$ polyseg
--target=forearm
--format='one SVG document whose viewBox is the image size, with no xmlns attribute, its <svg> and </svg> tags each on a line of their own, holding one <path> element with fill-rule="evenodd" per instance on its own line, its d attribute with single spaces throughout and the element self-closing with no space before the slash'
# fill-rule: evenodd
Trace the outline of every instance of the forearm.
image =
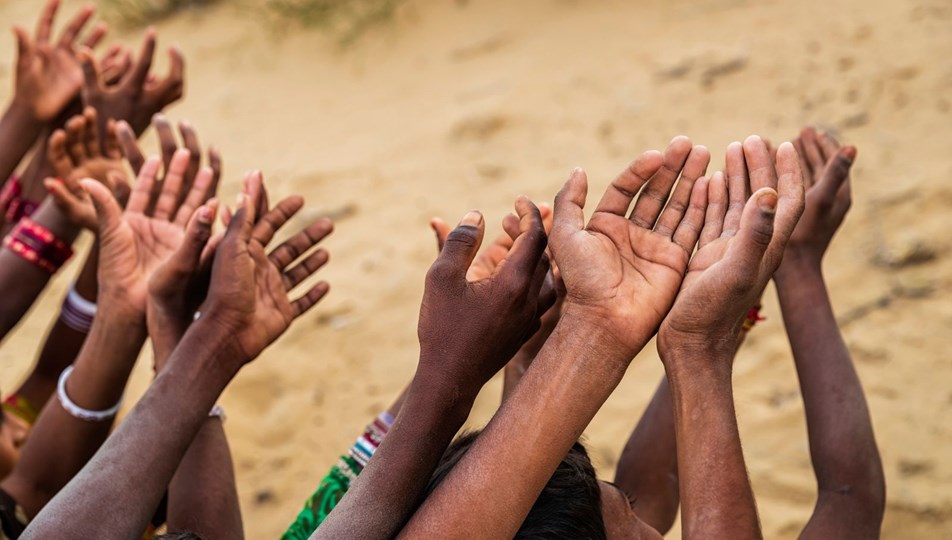
<svg viewBox="0 0 952 540">
<path fill-rule="evenodd" d="M 794 356 L 806 413 L 811 454 L 820 492 L 849 493 L 878 506 L 881 515 L 884 495 L 883 471 L 863 390 L 846 346 L 839 331 L 818 262 L 800 264 L 795 272 L 779 275 L 776 281 L 784 321 Z"/>
<path fill-rule="evenodd" d="M 224 337 L 208 338 L 206 325 L 194 324 L 163 371 L 121 425 L 89 463 L 39 514 L 21 538 L 86 538 L 100 536 L 119 538 L 137 538 L 146 527 L 183 456 L 207 417 L 209 410 L 234 374 L 234 352 Z"/>
<path fill-rule="evenodd" d="M 83 324 L 68 324 L 62 314 L 56 319 L 46 338 L 36 366 L 15 394 L 25 399 L 39 412 L 55 390 L 58 378 L 64 369 L 74 362 L 89 332 L 82 329 Z M 84 300 L 95 303 L 97 299 L 98 287 L 96 278 L 98 255 L 98 243 L 94 243 L 87 256 L 86 261 L 74 285 L 75 292 Z"/>
<path fill-rule="evenodd" d="M 43 123 L 36 119 L 28 109 L 14 100 L 8 106 L 0 121 L 0 185 L 6 181 L 33 145 L 43 128 Z"/>
<path fill-rule="evenodd" d="M 243 538 L 243 531 L 240 507 L 235 481 L 233 463 L 221 419 L 217 417 L 209 417 L 202 424 L 181 461 L 169 487 L 168 525 L 170 531 L 189 531 L 211 539 L 232 539 Z"/>
<path fill-rule="evenodd" d="M 628 495 L 639 518 L 663 534 L 670 530 L 677 515 L 679 500 L 678 460 L 672 400 L 667 379 L 663 376 L 653 397 L 627 442 L 618 463 L 614 483 Z"/>
<path fill-rule="evenodd" d="M 3 482 L 3 486 L 23 507 L 30 516 L 37 514 L 52 497 L 85 465 L 109 435 L 112 419 L 89 421 L 74 417 L 57 401 L 44 409 L 33 428 L 13 473 Z M 93 411 L 107 410 L 115 406 L 121 398 L 128 378 L 145 338 L 144 326 L 133 317 L 125 315 L 119 310 L 105 309 L 102 315 L 96 319 L 65 386 L 66 396 L 79 407 Z"/>
<path fill-rule="evenodd" d="M 456 538 L 467 537 L 478 531 L 478 537 L 495 538 L 512 537 L 518 530 L 538 496 L 561 461 L 621 379 L 634 352 L 619 349 L 598 326 L 566 314 L 553 333 L 512 395 L 502 406 L 467 453 L 448 476 L 427 498 L 402 533 L 402 537 L 435 537 Z"/>
<path fill-rule="evenodd" d="M 20 320 L 29 309 L 46 286 L 52 276 L 50 272 L 30 262 L 7 248 L 2 248 L 0 252 L 0 298 L 4 299 L 3 307 L 0 313 L 0 338 L 6 335 Z M 46 200 L 32 217 L 33 221 L 44 227 L 67 244 L 71 244 L 79 232 L 58 210 L 52 200 Z"/>
<path fill-rule="evenodd" d="M 421 495 L 446 448 L 467 417 L 475 399 L 475 392 L 461 392 L 456 388 L 447 388 L 445 384 L 430 380 L 418 373 L 409 387 L 398 417 L 360 476 L 352 483 L 345 496 L 317 530 L 312 538 L 345 538 L 394 537 L 417 507 Z"/>
<path fill-rule="evenodd" d="M 731 383 L 730 360 L 712 359 L 709 351 L 693 352 L 671 352 L 665 363 L 671 391 L 675 423 L 679 478 L 679 489 L 682 507 L 682 533 L 685 538 L 761 538 L 756 507 L 746 470 L 735 414 Z"/>
</svg>

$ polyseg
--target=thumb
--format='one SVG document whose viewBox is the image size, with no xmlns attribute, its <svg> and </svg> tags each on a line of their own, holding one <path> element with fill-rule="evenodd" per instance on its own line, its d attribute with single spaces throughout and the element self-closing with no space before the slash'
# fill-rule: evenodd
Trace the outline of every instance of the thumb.
<svg viewBox="0 0 952 540">
<path fill-rule="evenodd" d="M 773 188 L 765 187 L 756 191 L 748 200 L 744 208 L 740 224 L 740 228 L 732 244 L 730 257 L 736 260 L 746 269 L 758 269 L 771 242 L 774 231 L 774 222 L 778 201 L 778 194 Z"/>
<path fill-rule="evenodd" d="M 31 43 L 27 31 L 23 28 L 19 26 L 14 26 L 13 29 L 17 44 L 17 65 L 22 68 L 28 66 L 31 55 Z"/>
<path fill-rule="evenodd" d="M 173 256 L 173 267 L 182 274 L 189 275 L 195 273 L 199 268 L 203 253 L 210 238 L 218 207 L 217 199 L 211 199 L 204 205 L 198 208 L 190 218 L 186 227 L 185 238 Z"/>
<path fill-rule="evenodd" d="M 554 211 L 553 224 L 551 230 L 553 242 L 557 243 L 559 239 L 580 230 L 585 226 L 583 209 L 585 204 L 588 186 L 586 173 L 582 168 L 576 168 L 557 195 L 554 202 Z"/>
<path fill-rule="evenodd" d="M 226 232 L 226 239 L 231 238 L 235 238 L 243 243 L 248 243 L 251 238 L 254 222 L 254 213 L 248 195 L 242 192 L 238 194 L 236 211 L 228 224 Z"/>
<path fill-rule="evenodd" d="M 99 237 L 103 238 L 118 227 L 122 219 L 122 211 L 118 203 L 110 190 L 98 181 L 88 178 L 80 179 L 80 184 L 85 191 L 90 195 L 99 221 Z"/>
<path fill-rule="evenodd" d="M 443 248 L 432 268 L 441 270 L 446 277 L 453 279 L 465 279 L 466 273 L 473 261 L 481 244 L 484 233 L 485 223 L 481 213 L 474 209 L 465 215 L 457 227 L 450 232 L 446 238 Z"/>
</svg>

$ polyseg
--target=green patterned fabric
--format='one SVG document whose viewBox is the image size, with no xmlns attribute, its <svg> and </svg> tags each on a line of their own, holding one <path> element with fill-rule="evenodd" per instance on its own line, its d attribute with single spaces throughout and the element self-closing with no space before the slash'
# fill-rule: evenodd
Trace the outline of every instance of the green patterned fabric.
<svg viewBox="0 0 952 540">
<path fill-rule="evenodd" d="M 304 509 L 299 514 L 280 539 L 284 540 L 307 540 L 334 508 L 344 495 L 352 482 L 361 473 L 361 466 L 352 458 L 348 456 L 342 456 L 338 462 L 323 479 L 318 488 L 305 505 Z"/>
</svg>

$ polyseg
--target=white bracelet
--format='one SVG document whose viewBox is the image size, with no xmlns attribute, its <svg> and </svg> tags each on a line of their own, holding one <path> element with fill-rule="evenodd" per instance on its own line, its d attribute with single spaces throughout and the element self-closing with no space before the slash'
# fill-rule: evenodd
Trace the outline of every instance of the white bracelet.
<svg viewBox="0 0 952 540">
<path fill-rule="evenodd" d="M 62 373 L 59 379 L 57 389 L 57 395 L 63 409 L 72 416 L 81 420 L 95 422 L 99 422 L 111 419 L 116 415 L 122 404 L 123 400 L 121 397 L 115 406 L 103 411 L 91 411 L 83 408 L 71 401 L 66 392 L 66 381 L 73 370 L 73 366 L 68 366 Z"/>
<path fill-rule="evenodd" d="M 74 284 L 70 289 L 64 300 L 61 310 L 60 319 L 67 326 L 79 332 L 88 333 L 94 319 L 97 309 L 97 305 L 93 302 L 87 300 L 77 293 Z"/>
<path fill-rule="evenodd" d="M 220 405 L 216 404 L 212 408 L 208 414 L 209 418 L 214 417 L 218 417 L 223 424 L 227 418 L 227 416 L 223 409 Z"/>
</svg>

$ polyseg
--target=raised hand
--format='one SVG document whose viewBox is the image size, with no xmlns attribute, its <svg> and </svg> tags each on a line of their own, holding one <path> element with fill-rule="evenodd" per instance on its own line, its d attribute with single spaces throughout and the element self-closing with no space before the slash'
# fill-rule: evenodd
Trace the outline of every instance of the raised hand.
<svg viewBox="0 0 952 540">
<path fill-rule="evenodd" d="M 192 126 L 186 122 L 181 122 L 178 127 L 184 146 L 190 153 L 190 160 L 184 176 L 183 196 L 194 182 L 201 165 L 202 151 L 197 134 Z M 117 131 L 123 153 L 136 173 L 140 170 L 145 160 L 144 155 L 137 143 L 135 130 L 126 122 L 121 120 L 117 125 Z M 159 141 L 159 148 L 165 167 L 168 168 L 174 153 L 180 148 L 176 140 L 172 127 L 164 115 L 156 114 L 153 118 L 153 122 Z M 207 157 L 207 163 L 212 171 L 212 180 L 210 191 L 215 192 L 220 180 L 222 168 L 222 162 L 220 152 L 214 147 L 209 147 Z M 267 210 L 266 205 L 263 210 Z"/>
<path fill-rule="evenodd" d="M 111 299 L 138 316 L 145 315 L 148 279 L 179 247 L 184 239 L 186 226 L 196 209 L 208 200 L 211 195 L 208 189 L 212 180 L 211 170 L 206 168 L 201 171 L 182 204 L 178 204 L 184 173 L 189 161 L 189 151 L 179 149 L 173 158 L 169 170 L 161 182 L 156 181 L 160 160 L 154 157 L 147 160 L 137 178 L 124 214 L 116 200 L 105 186 L 91 180 L 83 180 L 82 185 L 92 198 L 99 218 L 100 260 L 99 265 L 100 305 L 104 297 Z"/>
<path fill-rule="evenodd" d="M 25 104 L 38 121 L 51 122 L 77 97 L 83 82 L 83 73 L 76 55 L 76 40 L 94 13 L 94 7 L 83 7 L 67 25 L 55 43 L 51 41 L 53 22 L 59 6 L 59 0 L 51 0 L 47 4 L 40 18 L 35 35 L 32 39 L 24 28 L 18 26 L 14 27 L 18 47 L 16 67 L 15 100 Z M 103 39 L 107 29 L 105 24 L 100 23 L 91 31 L 83 42 L 83 46 L 93 48 Z"/>
<path fill-rule="evenodd" d="M 63 213 L 76 225 L 97 232 L 98 220 L 92 201 L 80 183 L 81 179 L 90 178 L 100 182 L 110 189 L 117 200 L 124 206 L 129 194 L 129 185 L 125 175 L 114 122 L 109 123 L 101 146 L 97 128 L 98 124 L 95 110 L 88 106 L 82 114 L 72 118 L 67 122 L 65 130 L 57 129 L 49 139 L 47 156 L 57 178 L 47 178 L 44 183 L 54 201 Z"/>
<path fill-rule="evenodd" d="M 792 145 L 787 142 L 778 148 L 775 169 L 766 145 L 760 137 L 752 136 L 743 143 L 732 143 L 727 150 L 727 183 L 722 173 L 716 172 L 707 183 L 706 193 L 698 193 L 698 204 L 706 197 L 707 212 L 697 251 L 692 258 L 677 300 L 659 330 L 659 349 L 685 347 L 687 343 L 702 344 L 704 348 L 723 348 L 726 358 L 733 357 L 743 318 L 779 265 L 786 245 L 804 208 L 803 182 L 797 154 Z"/>
<path fill-rule="evenodd" d="M 803 214 L 789 239 L 783 259 L 787 264 L 781 263 L 778 273 L 782 273 L 796 259 L 818 266 L 835 233 L 842 223 L 851 204 L 850 179 L 850 170 L 857 153 L 855 146 L 842 146 L 830 135 L 824 132 L 818 133 L 814 127 L 805 127 L 794 143 L 801 155 L 801 167 L 807 167 L 803 172 L 806 203 Z"/>
<path fill-rule="evenodd" d="M 474 262 L 481 243 L 485 225 L 482 215 L 475 211 L 468 213 L 457 228 L 448 234 L 439 256 L 428 272 L 418 329 L 421 346 L 421 368 L 477 390 L 510 359 L 522 344 L 537 329 L 537 318 L 554 302 L 554 293 L 540 301 L 540 296 L 549 267 L 548 258 L 544 255 L 546 237 L 539 209 L 526 198 L 520 196 L 515 205 L 519 222 L 519 234 L 507 252 L 498 241 L 487 253 L 496 252 L 504 256 L 493 265 L 494 256 L 484 255 L 482 262 Z"/>
<path fill-rule="evenodd" d="M 303 199 L 297 196 L 287 197 L 256 222 L 251 198 L 243 192 L 238 197 L 238 210 L 229 224 L 227 232 L 216 250 L 206 306 L 201 318 L 222 327 L 233 336 L 242 354 L 241 361 L 250 361 L 283 333 L 295 319 L 315 305 L 329 291 L 329 285 L 322 281 L 309 288 L 303 295 L 292 301 L 287 295 L 328 261 L 328 253 L 322 249 L 309 251 L 334 230 L 330 220 L 320 219 L 309 225 L 268 253 L 264 250 L 275 235 L 303 206 Z"/>
<path fill-rule="evenodd" d="M 551 235 L 551 247 L 567 291 L 564 311 L 583 313 L 588 318 L 600 321 L 616 342 L 633 356 L 652 336 L 671 306 L 680 286 L 703 221 L 704 202 L 693 188 L 705 171 L 710 157 L 706 148 L 692 145 L 687 137 L 675 137 L 664 153 L 650 151 L 643 154 L 611 183 L 586 226 L 583 213 L 587 189 L 585 172 L 577 168 L 556 198 L 554 223 Z M 637 194 L 637 200 L 629 215 L 629 207 Z"/>
<path fill-rule="evenodd" d="M 184 90 L 184 58 L 180 50 L 176 47 L 169 48 L 170 64 L 170 73 L 164 78 L 156 78 L 150 74 L 156 43 L 155 30 L 148 29 L 139 56 L 130 68 L 111 86 L 107 77 L 100 73 L 100 68 L 92 56 L 85 51 L 81 51 L 79 55 L 82 67 L 83 78 L 82 91 L 84 100 L 87 104 L 96 108 L 100 116 L 101 128 L 107 120 L 126 120 L 137 134 L 141 134 L 146 128 L 154 115 L 183 96 Z"/>
</svg>

